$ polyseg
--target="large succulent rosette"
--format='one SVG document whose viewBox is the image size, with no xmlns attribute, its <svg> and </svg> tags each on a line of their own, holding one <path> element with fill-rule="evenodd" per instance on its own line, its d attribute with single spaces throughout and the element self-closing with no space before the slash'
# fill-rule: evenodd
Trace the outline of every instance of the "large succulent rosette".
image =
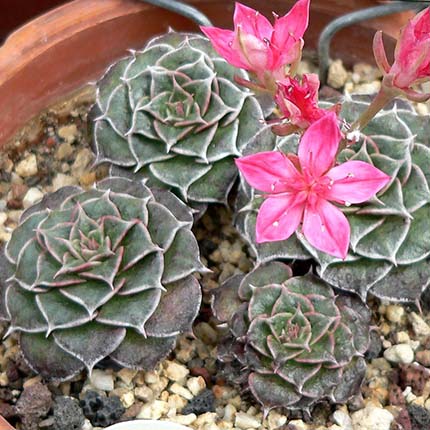
<svg viewBox="0 0 430 430">
<path fill-rule="evenodd" d="M 308 243 L 299 230 L 286 241 L 257 244 L 255 238 L 255 225 L 257 212 L 262 200 L 245 182 L 241 182 L 237 205 L 236 226 L 248 242 L 260 263 L 278 259 L 314 259 L 318 264 L 317 270 L 322 279 L 341 289 L 355 292 L 365 299 L 369 291 L 378 297 L 396 301 L 416 301 L 430 282 L 430 266 L 427 260 L 430 254 L 430 117 L 417 115 L 407 102 L 396 101 L 393 106 L 380 112 L 363 131 L 363 135 L 357 143 L 344 149 L 338 156 L 338 161 L 361 160 L 372 164 L 392 177 L 391 182 L 372 200 L 360 205 L 350 205 L 342 207 L 351 227 L 350 249 L 345 260 L 337 259 L 317 250 Z M 269 150 L 276 147 L 284 152 L 297 153 L 298 137 L 276 138 L 267 130 L 263 130 L 245 150 L 245 154 Z M 368 105 L 369 96 L 358 96 L 344 101 L 340 117 L 351 124 Z"/>
<path fill-rule="evenodd" d="M 201 299 L 200 285 L 192 273 L 205 270 L 200 261 L 197 242 L 190 229 L 193 221 L 191 212 L 179 199 L 167 190 L 153 192 L 141 183 L 119 178 L 109 178 L 99 183 L 95 189 L 84 191 L 77 187 L 66 187 L 46 197 L 38 204 L 25 211 L 6 248 L 1 260 L 3 269 L 11 276 L 8 280 L 1 279 L 1 316 L 10 322 L 8 333 L 19 332 L 22 351 L 30 366 L 44 377 L 65 380 L 85 368 L 90 371 L 101 360 L 108 357 L 124 367 L 151 369 L 173 349 L 178 334 L 189 331 L 199 310 Z"/>
<path fill-rule="evenodd" d="M 168 188 L 193 206 L 214 202 L 225 203 L 229 192 L 238 175 L 233 159 L 239 155 L 252 136 L 262 127 L 263 114 L 258 103 L 249 91 L 235 84 L 234 75 L 246 77 L 246 73 L 236 69 L 216 54 L 208 40 L 200 35 L 171 32 L 154 39 L 141 51 L 133 52 L 131 56 L 120 61 L 112 66 L 98 84 L 97 101 L 92 111 L 94 148 L 98 162 L 108 162 L 114 165 L 112 174 L 126 175 L 125 169 L 146 181 L 147 185 Z"/>
<path fill-rule="evenodd" d="M 343 403 L 359 391 L 366 367 L 363 355 L 368 349 L 370 312 L 357 296 L 336 296 L 331 287 L 312 275 L 292 277 L 290 268 L 281 262 L 272 262 L 257 268 L 246 276 L 234 276 L 214 292 L 213 308 L 216 316 L 223 322 L 228 322 L 229 332 L 219 350 L 219 358 L 233 369 L 232 363 L 239 362 L 241 371 L 240 379 L 266 410 L 277 407 L 306 410 L 325 398 L 336 403 Z"/>
</svg>

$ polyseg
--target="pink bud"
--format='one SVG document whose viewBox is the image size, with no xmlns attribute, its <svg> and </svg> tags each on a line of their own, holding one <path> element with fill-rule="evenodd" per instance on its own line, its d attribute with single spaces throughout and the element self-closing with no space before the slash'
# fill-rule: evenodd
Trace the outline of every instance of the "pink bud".
<svg viewBox="0 0 430 430">
<path fill-rule="evenodd" d="M 301 84 L 296 78 L 287 77 L 278 82 L 278 89 L 275 96 L 275 100 L 282 114 L 283 118 L 288 119 L 290 123 L 300 129 L 304 130 L 327 113 L 327 111 L 318 107 L 318 91 L 320 84 L 318 75 L 314 74 L 303 75 Z"/>
<path fill-rule="evenodd" d="M 430 10 L 427 8 L 415 16 L 402 30 L 396 45 L 394 63 L 390 66 L 388 62 L 383 45 L 382 36 L 381 32 L 376 33 L 374 40 L 373 48 L 376 61 L 384 76 L 384 83 L 386 87 L 392 88 L 401 92 L 408 98 L 415 101 L 424 101 L 430 98 L 430 94 L 421 94 L 417 93 L 410 88 L 413 85 L 430 79 Z"/>
</svg>

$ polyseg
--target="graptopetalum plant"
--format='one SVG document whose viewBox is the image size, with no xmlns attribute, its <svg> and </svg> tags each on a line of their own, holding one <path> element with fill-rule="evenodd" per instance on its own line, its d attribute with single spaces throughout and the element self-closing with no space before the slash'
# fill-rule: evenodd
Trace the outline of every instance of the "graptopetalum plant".
<svg viewBox="0 0 430 430">
<path fill-rule="evenodd" d="M 46 197 L 39 203 L 24 212 L 5 249 L 1 266 L 11 277 L 7 280 L 1 279 L 1 316 L 10 322 L 8 333 L 20 332 L 20 344 L 25 358 L 33 369 L 46 378 L 63 380 L 71 377 L 86 367 L 90 373 L 97 363 L 108 357 L 124 367 L 151 369 L 173 349 L 178 333 L 188 332 L 199 310 L 201 299 L 200 285 L 192 273 L 206 270 L 200 261 L 197 242 L 190 228 L 193 221 L 191 210 L 168 190 L 152 191 L 137 181 L 112 177 L 99 182 L 94 190 L 85 191 L 77 187 L 65 187 Z"/>
<path fill-rule="evenodd" d="M 349 248 L 346 255 L 332 256 L 319 250 L 310 243 L 316 219 L 309 220 L 310 226 L 304 224 L 302 231 L 298 230 L 286 240 L 258 243 L 255 232 L 257 215 L 262 199 L 242 180 L 237 201 L 238 211 L 235 225 L 249 243 L 259 262 L 265 262 L 276 259 L 314 259 L 318 264 L 318 274 L 332 285 L 344 290 L 357 292 L 364 300 L 369 291 L 376 296 L 396 301 L 415 301 L 430 282 L 430 267 L 426 259 L 430 254 L 430 174 L 429 117 L 417 115 L 407 102 L 399 102 L 394 108 L 380 112 L 368 125 L 365 130 L 367 136 L 358 142 L 343 149 L 337 155 L 338 170 L 347 165 L 347 161 L 360 161 L 376 167 L 392 179 L 374 199 L 357 205 L 354 199 L 360 191 L 359 176 L 366 173 L 361 169 L 348 178 L 345 169 L 344 179 L 328 173 L 326 186 L 332 187 L 332 197 L 338 191 L 343 204 L 342 211 L 350 226 Z M 268 131 L 257 136 L 255 144 L 248 147 L 248 151 L 277 148 L 285 154 L 297 152 L 298 140 L 297 136 L 277 138 Z M 346 121 L 352 122 L 369 106 L 368 97 L 357 97 L 343 102 L 341 115 Z M 336 240 L 340 240 L 343 227 L 339 219 L 331 217 L 324 222 L 327 229 L 332 228 Z M 285 195 L 277 196 L 283 214 L 286 210 Z M 294 211 L 288 211 L 285 215 L 289 221 L 288 226 L 293 222 Z M 284 176 L 279 178 L 279 188 L 288 178 L 288 172 L 284 172 Z M 323 238 L 324 246 L 329 246 L 331 240 Z M 336 178 L 341 179 L 340 187 L 336 187 Z M 377 176 L 373 175 L 373 180 L 377 181 Z M 268 184 L 274 183 L 275 177 Z"/>
<path fill-rule="evenodd" d="M 208 40 L 200 35 L 171 32 L 154 39 L 141 51 L 136 52 L 112 66 L 98 84 L 97 100 L 91 114 L 94 119 L 93 134 L 97 162 L 108 162 L 113 164 L 112 174 L 132 176 L 120 168 L 126 168 L 136 173 L 136 178 L 145 180 L 147 185 L 168 188 L 194 207 L 213 202 L 226 203 L 228 194 L 238 175 L 233 157 L 238 157 L 249 140 L 262 126 L 263 112 L 251 92 L 238 86 L 234 81 L 235 72 L 245 79 L 247 72 L 237 70 L 216 54 Z"/>
<path fill-rule="evenodd" d="M 240 368 L 239 373 L 226 371 L 226 375 L 250 390 L 266 412 L 276 407 L 306 411 L 324 398 L 336 403 L 344 403 L 358 391 L 364 377 L 366 367 L 363 355 L 368 349 L 370 312 L 357 296 L 336 295 L 329 285 L 312 275 L 293 277 L 291 269 L 285 263 L 271 262 L 255 269 L 245 276 L 235 275 L 213 292 L 213 310 L 219 320 L 228 323 L 229 333 L 219 347 L 219 357 L 226 365 L 226 369 Z"/>
<path fill-rule="evenodd" d="M 427 100 L 430 95 L 417 92 L 411 86 L 430 78 L 430 66 L 427 53 L 430 45 L 430 13 L 428 8 L 409 21 L 398 40 L 393 66 L 389 65 L 382 46 L 381 34 L 377 32 L 374 45 L 375 57 L 384 75 L 381 90 L 370 104 L 363 100 L 342 100 L 337 104 L 318 104 L 317 91 L 319 84 L 317 75 L 306 74 L 299 79 L 295 74 L 294 62 L 283 65 L 283 74 L 269 67 L 282 39 L 287 47 L 293 39 L 301 39 L 308 19 L 297 17 L 299 11 L 307 10 L 310 0 L 299 0 L 287 16 L 276 19 L 274 27 L 257 12 L 240 4 L 236 7 L 234 31 L 203 28 L 220 54 L 233 63 L 234 54 L 248 59 L 247 67 L 256 82 L 242 82 L 247 86 L 272 94 L 277 105 L 274 118 L 243 151 L 244 156 L 236 160 L 242 179 L 237 204 L 236 226 L 250 244 L 257 257 L 257 263 L 279 259 L 313 259 L 318 263 L 317 273 L 335 287 L 358 293 L 364 300 L 369 290 L 378 297 L 401 301 L 415 301 L 430 282 L 430 268 L 426 260 L 430 254 L 430 232 L 429 145 L 424 129 L 428 131 L 428 118 L 418 117 L 407 103 L 395 104 L 388 111 L 378 112 L 398 94 L 413 100 Z"/>
</svg>

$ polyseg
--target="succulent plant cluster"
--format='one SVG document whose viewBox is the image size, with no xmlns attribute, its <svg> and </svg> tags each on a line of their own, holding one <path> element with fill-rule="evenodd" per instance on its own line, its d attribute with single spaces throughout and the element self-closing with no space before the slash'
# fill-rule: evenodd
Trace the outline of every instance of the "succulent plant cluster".
<svg viewBox="0 0 430 430">
<path fill-rule="evenodd" d="M 321 278 L 334 286 L 344 290 L 356 292 L 364 299 L 369 291 L 378 297 L 398 301 L 415 301 L 430 282 L 430 265 L 426 262 L 430 252 L 430 167 L 429 118 L 415 114 L 411 104 L 397 100 L 395 106 L 381 112 L 369 123 L 359 141 L 341 151 L 337 158 L 340 163 L 349 160 L 361 160 L 373 165 L 387 174 L 392 178 L 389 184 L 372 200 L 360 205 L 345 205 L 342 209 L 351 226 L 350 250 L 344 261 L 319 251 L 310 245 L 299 231 L 287 240 L 268 243 L 257 244 L 255 238 L 256 213 L 262 200 L 245 182 L 241 182 L 237 205 L 238 210 L 236 226 L 250 245 L 259 263 L 279 259 L 314 259 L 318 264 L 318 273 Z M 286 153 L 296 153 L 298 136 L 277 138 L 267 129 L 260 133 L 246 149 L 245 154 L 277 148 Z M 368 105 L 368 97 L 358 96 L 343 102 L 341 116 L 351 124 Z"/>
<path fill-rule="evenodd" d="M 201 299 L 200 285 L 192 273 L 206 270 L 200 261 L 197 242 L 190 229 L 193 221 L 191 210 L 168 190 L 152 191 L 143 184 L 126 179 L 112 177 L 99 182 L 96 188 L 86 191 L 76 187 L 66 187 L 46 197 L 38 204 L 25 211 L 2 256 L 2 266 L 10 276 L 8 280 L 1 280 L 1 315 L 11 322 L 8 333 L 19 332 L 21 346 L 24 356 L 32 368 L 44 377 L 65 380 L 85 368 L 90 370 L 106 356 L 125 367 L 151 369 L 174 348 L 177 334 L 189 331 L 199 310 Z"/>
<path fill-rule="evenodd" d="M 132 171 L 148 185 L 171 189 L 182 199 L 195 206 L 213 202 L 225 203 L 229 192 L 237 177 L 237 171 L 232 157 L 237 157 L 253 135 L 262 127 L 261 121 L 263 114 L 258 103 L 248 90 L 242 89 L 234 83 L 234 74 L 246 77 L 246 72 L 237 70 L 216 54 L 208 40 L 198 35 L 171 32 L 152 40 L 142 51 L 136 52 L 112 66 L 98 84 L 97 101 L 91 115 L 94 119 L 93 130 L 94 146 L 98 162 L 108 162 L 114 165 L 113 174 L 127 175 L 126 168 Z"/>
<path fill-rule="evenodd" d="M 178 335 L 191 330 L 201 304 L 202 292 L 194 273 L 207 271 L 200 261 L 198 244 L 191 230 L 196 212 L 202 213 L 208 203 L 225 203 L 241 169 L 242 176 L 237 194 L 235 224 L 256 255 L 256 267 L 249 274 L 233 276 L 213 292 L 213 313 L 229 329 L 217 352 L 229 377 L 250 391 L 266 412 L 275 407 L 308 410 L 323 399 L 343 404 L 359 390 L 366 368 L 363 357 L 369 345 L 370 311 L 364 302 L 368 294 L 397 301 L 415 301 L 430 282 L 430 118 L 417 115 L 408 103 L 396 103 L 387 110 L 379 110 L 399 92 L 387 87 L 387 77 L 373 102 L 364 97 L 347 98 L 339 104 L 317 103 L 318 75 L 295 76 L 308 23 L 309 0 L 298 0 L 288 15 L 276 18 L 273 25 L 255 10 L 236 3 L 234 31 L 203 27 L 211 42 L 200 35 L 171 32 L 151 40 L 145 48 L 112 65 L 98 83 L 96 102 L 90 113 L 94 151 L 98 163 L 110 162 L 110 176 L 87 191 L 77 187 L 64 187 L 24 212 L 6 247 L 0 251 L 0 319 L 10 322 L 7 334 L 18 332 L 23 356 L 34 370 L 47 379 L 67 380 L 86 368 L 90 372 L 104 358 L 129 368 L 151 369 L 173 350 Z M 316 264 L 315 274 L 294 277 L 290 267 L 276 260 L 309 260 Z M 276 103 L 278 118 L 263 125 L 264 113 Z M 389 75 L 385 58 L 378 49 L 380 64 Z M 416 98 L 410 86 L 399 93 Z M 259 195 L 245 182 L 244 178 L 265 195 Z M 348 292 L 339 296 L 331 287 Z M 261 93 L 258 99 L 247 88 Z M 339 230 L 332 227 L 343 222 Z"/>
<path fill-rule="evenodd" d="M 220 350 L 220 359 L 225 362 L 236 362 L 240 364 L 241 372 L 240 379 L 263 407 L 267 410 L 277 407 L 306 410 L 322 399 L 343 403 L 358 391 L 364 376 L 366 366 L 362 357 L 368 348 L 370 313 L 367 307 L 355 296 L 336 296 L 330 286 L 312 275 L 293 277 L 289 267 L 279 262 L 271 262 L 255 269 L 247 275 L 232 277 L 214 292 L 213 309 L 216 316 L 223 322 L 228 322 L 230 332 Z"/>
</svg>

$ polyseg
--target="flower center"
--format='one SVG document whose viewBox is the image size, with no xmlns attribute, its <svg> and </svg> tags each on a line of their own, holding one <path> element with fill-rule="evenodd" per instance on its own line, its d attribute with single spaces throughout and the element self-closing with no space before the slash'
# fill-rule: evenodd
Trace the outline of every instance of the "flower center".
<svg viewBox="0 0 430 430">
<path fill-rule="evenodd" d="M 285 328 L 284 330 L 283 328 L 279 338 L 281 342 L 290 342 L 293 340 L 297 339 L 299 336 L 300 331 L 300 327 L 298 324 L 294 323 L 288 322 Z"/>
</svg>

